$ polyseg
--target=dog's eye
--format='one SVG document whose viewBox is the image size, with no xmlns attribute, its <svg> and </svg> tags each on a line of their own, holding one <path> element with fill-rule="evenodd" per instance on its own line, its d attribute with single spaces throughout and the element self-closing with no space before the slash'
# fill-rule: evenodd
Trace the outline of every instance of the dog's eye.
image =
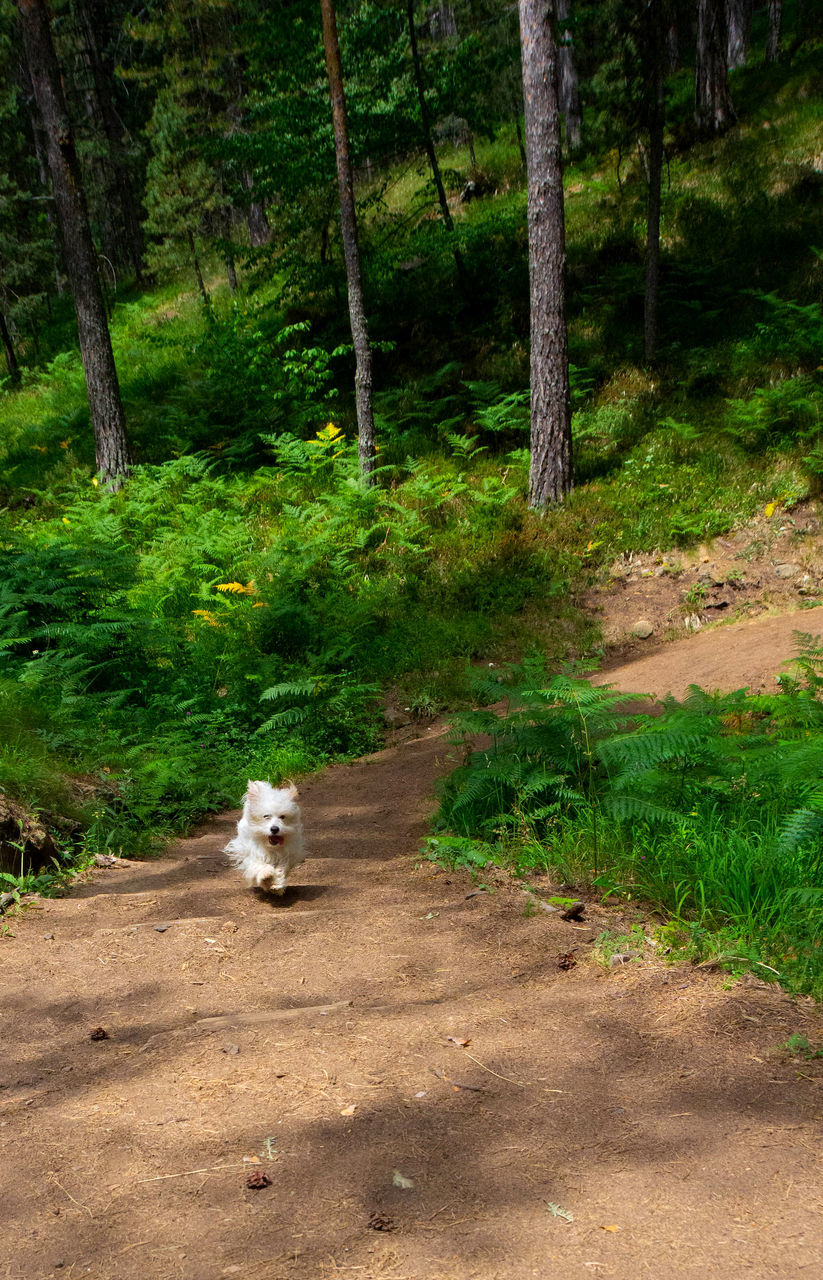
<svg viewBox="0 0 823 1280">
<path fill-rule="evenodd" d="M 279 815 L 278 815 L 280 820 L 284 821 L 286 820 L 286 816 L 285 814 L 281 814 Z"/>
<path fill-rule="evenodd" d="M 271 818 L 272 815 L 270 814 L 264 814 L 263 817 L 264 820 Z"/>
</svg>

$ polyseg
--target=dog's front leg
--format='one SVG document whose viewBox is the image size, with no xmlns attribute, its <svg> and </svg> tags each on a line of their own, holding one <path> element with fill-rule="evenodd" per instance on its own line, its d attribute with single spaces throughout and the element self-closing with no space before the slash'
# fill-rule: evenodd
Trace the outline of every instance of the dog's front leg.
<svg viewBox="0 0 823 1280">
<path fill-rule="evenodd" d="M 285 875 L 281 868 L 274 867 L 265 858 L 246 858 L 243 868 L 244 873 L 249 884 L 264 891 L 282 894 L 285 887 Z"/>
</svg>

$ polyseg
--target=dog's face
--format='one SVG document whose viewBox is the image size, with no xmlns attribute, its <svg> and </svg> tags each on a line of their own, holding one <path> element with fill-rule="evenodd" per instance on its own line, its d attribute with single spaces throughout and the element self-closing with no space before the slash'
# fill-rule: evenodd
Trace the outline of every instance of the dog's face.
<svg viewBox="0 0 823 1280">
<path fill-rule="evenodd" d="M 252 829 L 255 838 L 266 842 L 273 847 L 281 845 L 300 831 L 301 819 L 300 809 L 296 802 L 297 791 L 293 784 L 277 790 L 265 781 L 249 781 L 244 803 L 244 817 Z"/>
</svg>

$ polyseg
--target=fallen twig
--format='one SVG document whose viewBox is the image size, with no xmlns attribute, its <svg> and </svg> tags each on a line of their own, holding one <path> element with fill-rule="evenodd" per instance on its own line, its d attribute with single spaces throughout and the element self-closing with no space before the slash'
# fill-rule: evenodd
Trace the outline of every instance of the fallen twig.
<svg viewBox="0 0 823 1280">
<path fill-rule="evenodd" d="M 479 1066 L 494 1076 L 502 1080 L 512 1083 L 521 1087 L 528 1087 L 526 1082 L 520 1082 L 508 1077 L 501 1075 L 485 1065 L 464 1049 L 463 1053 Z"/>
<path fill-rule="evenodd" d="M 136 1179 L 138 1184 L 170 1179 L 174 1178 L 230 1169 L 247 1167 L 243 1162 L 202 1168 L 146 1178 Z"/>
</svg>

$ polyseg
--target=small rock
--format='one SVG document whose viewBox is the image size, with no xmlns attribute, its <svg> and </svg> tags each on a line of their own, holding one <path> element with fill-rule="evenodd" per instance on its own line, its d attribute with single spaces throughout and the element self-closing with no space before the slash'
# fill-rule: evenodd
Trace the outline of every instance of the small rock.
<svg viewBox="0 0 823 1280">
<path fill-rule="evenodd" d="M 94 1041 L 100 1041 L 110 1039 L 108 1032 L 103 1027 L 99 1026 L 90 1032 L 90 1039 Z"/>
<path fill-rule="evenodd" d="M 802 575 L 804 571 L 802 567 L 795 563 L 787 562 L 779 564 L 774 567 L 774 573 L 778 578 L 787 579 Z"/>
<path fill-rule="evenodd" d="M 641 639 L 646 639 L 653 635 L 654 629 L 653 625 L 647 619 L 639 619 L 633 626 L 630 633 L 635 637 Z"/>
<path fill-rule="evenodd" d="M 271 1184 L 271 1181 L 264 1172 L 256 1171 L 247 1175 L 246 1182 L 246 1186 L 250 1189 L 256 1190 L 268 1188 Z"/>
<path fill-rule="evenodd" d="M 387 707 L 383 713 L 384 722 L 389 729 L 394 729 L 406 726 L 412 723 L 410 714 L 408 714 L 395 708 Z"/>
<path fill-rule="evenodd" d="M 585 902 L 578 901 L 573 903 L 565 910 L 561 914 L 562 919 L 568 921 L 577 921 L 581 919 L 585 910 Z"/>
<path fill-rule="evenodd" d="M 55 936 L 53 933 L 47 933 L 43 935 L 44 940 L 54 940 Z"/>
<path fill-rule="evenodd" d="M 622 952 L 614 953 L 610 958 L 609 963 L 610 967 L 615 968 L 628 962 L 633 959 L 640 958 L 641 953 L 634 950 L 629 950 Z"/>
</svg>

